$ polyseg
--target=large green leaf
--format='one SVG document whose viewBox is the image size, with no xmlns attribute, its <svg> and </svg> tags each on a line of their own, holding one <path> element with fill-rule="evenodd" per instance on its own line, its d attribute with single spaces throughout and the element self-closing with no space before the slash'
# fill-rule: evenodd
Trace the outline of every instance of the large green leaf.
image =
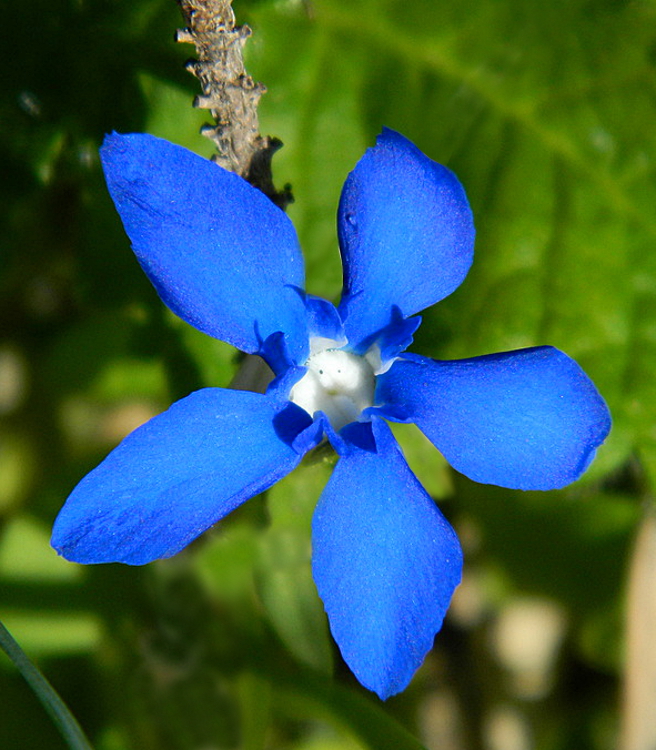
<svg viewBox="0 0 656 750">
<path fill-rule="evenodd" d="M 330 673 L 332 666 L 332 649 L 326 617 L 312 578 L 311 563 L 311 518 L 320 494 L 330 475 L 332 466 L 329 461 L 307 462 L 272 488 L 268 494 L 268 507 L 272 524 L 261 537 L 259 564 L 257 570 L 258 589 L 266 612 L 276 632 L 291 653 L 302 663 L 318 671 Z"/>
<path fill-rule="evenodd" d="M 253 69 L 273 90 L 261 107 L 264 126 L 288 142 L 277 164 L 282 179 L 291 181 L 299 200 L 294 213 L 308 259 L 310 288 L 335 296 L 340 284 L 332 219 L 342 180 L 383 124 L 402 130 L 431 156 L 456 170 L 470 195 L 478 230 L 476 263 L 461 290 L 430 312 L 418 338 L 418 349 L 438 357 L 458 357 L 545 343 L 567 350 L 585 367 L 611 405 L 615 428 L 592 473 L 598 476 L 623 463 L 632 451 L 639 451 L 651 467 L 655 453 L 656 391 L 656 272 L 653 165 L 656 154 L 653 44 L 656 38 L 654 5 L 608 2 L 503 3 L 420 0 L 410 3 L 393 0 L 317 0 L 309 13 L 304 5 L 262 5 L 251 20 L 263 42 L 251 52 Z"/>
</svg>

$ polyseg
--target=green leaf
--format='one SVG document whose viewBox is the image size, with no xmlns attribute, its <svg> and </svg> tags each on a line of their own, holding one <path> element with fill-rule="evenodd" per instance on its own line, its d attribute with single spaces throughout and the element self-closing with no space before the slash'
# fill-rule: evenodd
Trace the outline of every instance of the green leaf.
<svg viewBox="0 0 656 750">
<path fill-rule="evenodd" d="M 305 252 L 308 291 L 328 299 L 336 298 L 341 288 L 341 269 L 337 249 L 335 215 L 342 183 L 367 145 L 364 127 L 359 114 L 360 74 L 360 57 L 367 51 L 355 48 L 322 25 L 309 25 L 302 13 L 278 11 L 266 6 L 254 16 L 257 30 L 253 42 L 246 47 L 247 65 L 254 77 L 265 82 L 269 90 L 260 107 L 261 129 L 280 138 L 285 146 L 276 157 L 275 178 L 280 184 L 291 183 L 296 200 L 287 210 L 297 229 Z"/>
<path fill-rule="evenodd" d="M 313 512 L 320 495 L 331 474 L 337 456 L 325 445 L 308 456 L 301 466 L 271 488 L 267 495 L 267 507 L 273 528 L 286 529 L 296 528 L 309 536 Z"/>
<path fill-rule="evenodd" d="M 96 615 L 88 613 L 47 613 L 37 610 L 31 611 L 23 610 L 3 609 L 0 613 L 0 619 L 19 641 L 27 652 L 38 657 L 86 654 L 95 650 L 99 645 L 102 634 L 102 626 Z"/>
<path fill-rule="evenodd" d="M 578 647 L 588 661 L 607 670 L 621 666 L 620 644 L 622 623 L 621 610 L 625 588 L 626 562 L 631 549 L 635 526 L 640 517 L 640 506 L 630 496 L 571 490 L 567 493 L 510 492 L 499 488 L 490 488 L 483 494 L 474 483 L 458 482 L 458 503 L 470 525 L 473 519 L 479 559 L 485 560 L 487 574 L 500 583 L 501 595 L 507 595 L 509 591 L 542 596 L 555 600 L 570 610 L 575 620 L 574 634 Z M 493 587 L 488 579 L 483 587 L 488 597 Z"/>
<path fill-rule="evenodd" d="M 249 600 L 253 591 L 253 571 L 258 552 L 258 530 L 248 523 L 240 520 L 232 520 L 216 534 L 210 532 L 204 539 L 204 544 L 193 558 L 194 565 L 201 579 L 211 591 L 216 592 L 220 600 L 228 602 L 236 609 L 245 608 L 244 618 L 251 614 Z"/>
<path fill-rule="evenodd" d="M 32 518 L 25 516 L 16 516 L 7 524 L 0 539 L 0 580 L 9 579 L 15 582 L 46 582 L 55 583 L 76 581 L 82 577 L 82 568 L 59 557 L 49 544 L 50 529 Z"/>
<path fill-rule="evenodd" d="M 196 367 L 203 386 L 210 387 L 228 387 L 237 371 L 238 352 L 230 345 L 211 337 L 188 324 L 171 314 L 169 320 L 171 326 L 180 336 L 184 348 Z"/>
<path fill-rule="evenodd" d="M 311 456 L 309 461 L 274 486 L 266 496 L 272 525 L 261 537 L 257 580 L 259 593 L 268 616 L 277 634 L 289 650 L 301 663 L 321 672 L 330 673 L 332 669 L 332 646 L 325 614 L 312 577 L 311 564 L 311 520 L 315 505 L 332 469 L 330 461 L 320 461 L 313 463 Z"/>
<path fill-rule="evenodd" d="M 34 476 L 35 458 L 33 448 L 26 436 L 12 433 L 3 428 L 0 432 L 2 447 L 0 454 L 0 512 L 4 513 L 12 510 L 24 500 L 30 491 Z"/>
<path fill-rule="evenodd" d="M 485 495 L 477 491 L 477 485 L 461 482 L 458 488 L 461 508 L 480 523 L 485 551 L 495 560 L 501 563 L 506 574 L 519 590 L 554 597 L 580 611 L 607 609 L 618 596 L 624 581 L 624 569 L 616 563 L 626 558 L 635 525 L 640 515 L 640 508 L 630 497 L 597 493 L 588 493 L 563 497 L 555 492 L 511 492 L 498 488 L 489 488 Z"/>
<path fill-rule="evenodd" d="M 262 39 L 261 50 L 251 51 L 252 68 L 276 93 L 262 101 L 262 121 L 288 143 L 278 160 L 278 173 L 295 184 L 298 202 L 295 217 L 307 256 L 311 288 L 334 295 L 337 286 L 332 219 L 342 181 L 383 124 L 400 129 L 432 157 L 453 167 L 469 193 L 478 229 L 477 258 L 470 275 L 458 291 L 427 314 L 417 339 L 417 350 L 439 357 L 463 357 L 531 345 L 553 344 L 575 357 L 592 377 L 611 406 L 615 426 L 590 475 L 597 478 L 624 463 L 633 451 L 653 465 L 656 415 L 656 322 L 655 185 L 656 133 L 644 125 L 656 119 L 656 103 L 653 96 L 655 9 L 653 4 L 579 0 L 546 4 L 417 1 L 319 0 L 307 16 L 302 6 L 264 5 L 253 11 L 251 22 Z"/>
<path fill-rule="evenodd" d="M 288 649 L 300 662 L 319 671 L 330 673 L 332 669 L 332 652 L 326 618 L 313 581 L 310 561 L 311 551 L 309 534 L 290 529 L 273 528 L 262 536 L 260 548 L 261 554 L 257 573 L 258 591 L 267 614 L 277 634 Z"/>
<path fill-rule="evenodd" d="M 435 447 L 415 425 L 407 424 L 391 423 L 392 432 L 399 443 L 410 467 L 420 481 L 425 490 L 434 498 L 440 499 L 453 495 L 453 488 L 452 473 L 447 462 Z"/>
<path fill-rule="evenodd" d="M 141 73 L 139 79 L 148 110 L 148 116 L 144 130 L 152 135 L 169 140 L 208 158 L 212 155 L 214 148 L 210 140 L 200 135 L 200 128 L 211 119 L 210 112 L 192 108 L 193 95 L 191 97 L 189 90 L 158 78 L 148 73 Z"/>
<path fill-rule="evenodd" d="M 269 681 L 254 673 L 246 671 L 240 674 L 238 681 L 238 688 L 240 700 L 241 718 L 241 741 L 240 746 L 242 750 L 264 750 L 267 746 L 267 732 L 271 719 L 271 697 L 272 687 Z"/>
<path fill-rule="evenodd" d="M 331 682 L 319 675 L 300 671 L 292 676 L 281 674 L 277 675 L 276 690 L 273 695 L 275 707 L 283 714 L 297 716 L 305 714 L 309 716 L 321 718 L 371 750 L 426 750 L 421 742 L 413 736 L 383 708 L 382 704 L 376 699 L 363 695 L 360 691 L 345 687 L 335 682 Z"/>
<path fill-rule="evenodd" d="M 71 750 L 92 750 L 91 746 L 78 722 L 56 691 L 41 672 L 30 660 L 5 626 L 0 621 L 0 646 L 4 652 L 11 660 L 31 689 L 38 698 L 54 723 L 57 727 Z"/>
</svg>

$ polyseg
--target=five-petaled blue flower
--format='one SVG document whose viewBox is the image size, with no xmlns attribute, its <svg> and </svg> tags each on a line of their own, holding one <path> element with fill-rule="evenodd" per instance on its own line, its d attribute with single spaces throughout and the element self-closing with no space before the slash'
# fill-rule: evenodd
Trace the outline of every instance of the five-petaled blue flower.
<svg viewBox="0 0 656 750">
<path fill-rule="evenodd" d="M 340 458 L 315 510 L 312 532 L 314 578 L 343 657 L 362 684 L 384 698 L 403 690 L 431 647 L 461 574 L 462 554 L 455 533 L 409 468 L 385 420 L 416 423 L 455 468 L 475 481 L 528 490 L 560 488 L 578 478 L 611 428 L 608 407 L 576 362 L 552 347 L 539 347 L 457 361 L 438 361 L 405 352 L 421 320 L 415 314 L 452 293 L 464 279 L 473 260 L 474 227 L 465 192 L 451 171 L 429 159 L 404 137 L 386 128 L 348 177 L 339 204 L 338 225 L 344 284 L 339 307 L 305 293 L 303 261 L 294 229 L 286 215 L 243 179 L 174 144 L 143 134 L 109 136 L 100 152 L 108 186 L 140 264 L 169 308 L 197 329 L 265 359 L 276 376 L 265 394 L 210 387 L 191 394 L 132 433 L 76 487 L 55 522 L 52 544 L 65 558 L 83 563 L 120 562 L 139 565 L 175 554 L 240 504 L 278 481 L 327 436 Z"/>
</svg>

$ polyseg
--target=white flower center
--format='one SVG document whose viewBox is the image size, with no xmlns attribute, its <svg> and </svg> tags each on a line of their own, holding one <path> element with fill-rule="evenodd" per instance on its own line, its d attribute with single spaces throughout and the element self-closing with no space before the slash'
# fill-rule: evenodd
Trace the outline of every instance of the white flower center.
<svg viewBox="0 0 656 750">
<path fill-rule="evenodd" d="M 307 371 L 300 381 L 293 386 L 289 399 L 312 415 L 317 411 L 323 411 L 329 419 L 334 429 L 338 430 L 349 423 L 357 420 L 363 410 L 373 405 L 375 382 L 374 370 L 366 357 L 356 355 L 338 348 L 324 348 L 313 352 L 305 364 Z"/>
</svg>

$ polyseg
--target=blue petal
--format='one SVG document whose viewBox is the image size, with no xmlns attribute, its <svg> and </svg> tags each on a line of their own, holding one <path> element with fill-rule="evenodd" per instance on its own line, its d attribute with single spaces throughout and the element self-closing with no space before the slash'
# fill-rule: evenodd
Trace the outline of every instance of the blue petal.
<svg viewBox="0 0 656 750">
<path fill-rule="evenodd" d="M 394 131 L 384 129 L 375 146 L 367 151 L 345 183 L 338 212 L 338 230 L 344 269 L 343 297 L 340 308 L 350 342 L 354 347 L 365 337 L 373 334 L 392 322 L 392 308 L 397 305 L 404 317 L 410 316 L 446 297 L 462 283 L 473 260 L 474 229 L 472 215 L 464 190 L 453 173 L 425 156 L 408 140 Z"/>
<path fill-rule="evenodd" d="M 312 422 L 309 416 L 296 406 L 256 393 L 218 389 L 206 389 L 191 394 L 129 435 L 100 465 L 78 484 L 62 509 L 54 525 L 52 544 L 66 559 L 83 563 L 119 562 L 141 564 L 174 554 L 244 501 L 272 485 L 296 466 L 301 456 L 290 446 L 298 434 Z"/>
<path fill-rule="evenodd" d="M 307 354 L 307 333 L 305 307 L 299 290 L 304 284 L 304 266 L 294 228 L 286 215 L 261 193 L 240 177 L 183 148 L 149 135 L 139 134 L 124 135 L 114 134 L 107 137 L 100 153 L 108 187 L 138 259 L 162 299 L 175 313 L 194 326 L 247 352 L 256 353 L 265 339 L 278 331 L 283 332 L 296 362 L 303 362 Z"/>
<path fill-rule="evenodd" d="M 341 431 L 348 449 L 341 457 L 315 511 L 313 522 L 313 572 L 315 581 L 329 618 L 331 630 L 345 660 L 361 683 L 384 699 L 404 689 L 432 646 L 435 634 L 440 628 L 453 592 L 461 578 L 462 556 L 456 535 L 408 467 L 387 425 L 381 421 L 353 424 Z"/>
<path fill-rule="evenodd" d="M 413 335 L 420 326 L 422 319 L 419 315 L 411 318 L 397 319 L 383 330 L 378 342 L 381 360 L 384 365 L 397 357 L 409 347 L 413 342 Z"/>
<path fill-rule="evenodd" d="M 327 338 L 346 343 L 344 330 L 342 322 L 338 312 L 332 303 L 324 299 L 311 295 L 307 295 L 305 300 L 308 313 L 308 325 L 310 336 L 314 337 Z"/>
<path fill-rule="evenodd" d="M 397 361 L 388 372 L 379 377 L 376 398 L 383 414 L 397 420 L 415 422 L 457 471 L 476 481 L 515 489 L 545 490 L 563 487 L 578 478 L 585 470 L 609 431 L 611 422 L 607 406 L 593 384 L 575 361 L 553 347 L 537 347 L 458 361 L 435 361 L 415 356 Z"/>
<path fill-rule="evenodd" d="M 421 324 L 422 320 L 421 316 L 406 318 L 397 306 L 393 306 L 390 315 L 391 322 L 385 327 L 372 336 L 365 337 L 356 347 L 351 347 L 357 354 L 365 355 L 371 347 L 377 348 L 383 365 L 396 358 L 412 344 L 414 334 Z"/>
</svg>

